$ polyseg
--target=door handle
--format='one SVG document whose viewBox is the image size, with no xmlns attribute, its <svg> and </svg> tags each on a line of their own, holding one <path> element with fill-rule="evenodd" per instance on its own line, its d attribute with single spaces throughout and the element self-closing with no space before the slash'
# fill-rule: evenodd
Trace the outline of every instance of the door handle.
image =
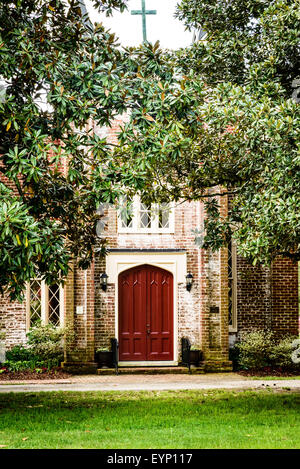
<svg viewBox="0 0 300 469">
<path fill-rule="evenodd" d="M 150 325 L 148 324 L 146 325 L 147 329 L 147 334 L 149 335 L 151 331 L 150 329 Z"/>
</svg>

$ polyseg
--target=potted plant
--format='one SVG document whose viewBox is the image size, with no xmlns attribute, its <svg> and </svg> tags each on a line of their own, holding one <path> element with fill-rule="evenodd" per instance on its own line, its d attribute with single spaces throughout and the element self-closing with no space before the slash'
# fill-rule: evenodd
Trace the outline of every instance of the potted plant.
<svg viewBox="0 0 300 469">
<path fill-rule="evenodd" d="M 202 357 L 202 352 L 199 346 L 197 345 L 192 345 L 189 352 L 189 360 L 191 365 L 196 366 L 197 366 Z"/>
<path fill-rule="evenodd" d="M 95 357 L 96 361 L 98 364 L 100 368 L 110 368 L 114 365 L 112 363 L 113 359 L 112 352 L 109 348 L 99 348 L 96 350 Z"/>
</svg>

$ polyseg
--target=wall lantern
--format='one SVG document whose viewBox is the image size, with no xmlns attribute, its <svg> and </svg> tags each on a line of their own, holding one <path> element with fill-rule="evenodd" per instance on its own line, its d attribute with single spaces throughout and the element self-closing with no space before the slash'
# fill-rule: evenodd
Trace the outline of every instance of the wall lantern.
<svg viewBox="0 0 300 469">
<path fill-rule="evenodd" d="M 187 291 L 191 291 L 192 286 L 193 282 L 193 275 L 190 273 L 189 272 L 186 276 L 186 287 Z"/>
<path fill-rule="evenodd" d="M 100 285 L 102 290 L 105 291 L 107 290 L 107 284 L 108 276 L 105 272 L 100 275 Z"/>
</svg>

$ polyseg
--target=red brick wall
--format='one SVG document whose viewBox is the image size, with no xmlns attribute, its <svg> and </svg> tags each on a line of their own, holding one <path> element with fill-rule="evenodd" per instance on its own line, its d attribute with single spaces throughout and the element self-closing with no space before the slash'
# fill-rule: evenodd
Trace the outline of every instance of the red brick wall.
<svg viewBox="0 0 300 469">
<path fill-rule="evenodd" d="M 178 334 L 178 349 L 180 353 L 181 337 L 189 337 L 192 343 L 200 345 L 205 351 L 206 356 L 212 359 L 221 358 L 227 360 L 228 340 L 227 271 L 227 260 L 226 249 L 219 253 L 210 254 L 198 248 L 195 244 L 193 230 L 200 227 L 204 216 L 202 203 L 186 203 L 176 206 L 175 211 L 175 228 L 174 233 L 154 234 L 118 233 L 117 226 L 117 211 L 113 208 L 108 209 L 108 225 L 105 235 L 108 241 L 108 248 L 129 249 L 185 249 L 187 253 L 187 271 L 193 274 L 193 286 L 191 292 L 186 291 L 186 284 L 178 284 L 177 306 Z M 115 285 L 110 283 L 106 292 L 101 292 L 99 280 L 100 273 L 105 271 L 105 262 L 96 258 L 95 272 L 96 284 L 95 319 L 95 341 L 98 346 L 105 347 L 109 345 L 109 339 L 115 336 Z"/>
<path fill-rule="evenodd" d="M 263 329 L 267 328 L 272 329 L 279 336 L 289 334 L 298 334 L 298 322 L 299 318 L 298 305 L 298 266 L 290 260 L 286 258 L 279 258 L 274 261 L 271 267 L 253 266 L 244 259 L 238 257 L 237 266 L 237 271 L 238 281 L 237 285 L 238 299 L 237 309 L 238 313 L 238 332 L 248 332 L 254 329 Z"/>
<path fill-rule="evenodd" d="M 239 332 L 248 332 L 254 329 L 264 329 L 271 326 L 271 305 L 270 274 L 269 268 L 258 266 L 254 267 L 246 260 L 238 256 L 237 261 L 237 320 Z"/>
<path fill-rule="evenodd" d="M 171 234 L 132 234 L 118 233 L 116 209 L 108 209 L 109 221 L 106 233 L 109 248 L 132 249 L 185 249 L 187 253 L 187 271 L 193 273 L 194 281 L 191 292 L 187 292 L 184 282 L 178 285 L 178 333 L 179 351 L 181 336 L 188 336 L 194 344 L 200 344 L 207 360 L 227 359 L 228 351 L 228 292 L 227 269 L 227 250 L 223 249 L 218 253 L 209 253 L 198 248 L 195 244 L 192 230 L 201 226 L 205 215 L 201 202 L 180 204 L 175 209 L 175 231 Z M 271 269 L 260 267 L 254 267 L 242 258 L 238 258 L 237 273 L 238 279 L 238 332 L 261 328 L 272 327 L 278 334 L 298 332 L 298 293 L 297 266 L 287 259 L 277 259 Z M 76 337 L 71 352 L 66 354 L 67 361 L 78 360 L 93 361 L 94 348 L 109 346 L 109 340 L 116 335 L 115 326 L 115 285 L 109 284 L 106 293 L 100 289 L 100 273 L 105 271 L 105 259 L 100 260 L 96 254 L 95 263 L 86 273 L 75 269 L 69 276 L 66 286 L 65 311 L 67 322 L 74 325 Z M 5 326 L 7 334 L 6 342 L 8 347 L 25 341 L 26 317 L 25 304 L 10 303 L 3 297 L 0 301 L 0 328 Z M 118 117 L 109 131 L 109 141 L 117 144 L 117 135 L 120 125 L 125 119 Z M 220 197 L 221 209 L 224 216 L 227 211 L 227 202 L 225 197 Z M 104 136 L 108 134 L 105 129 L 94 129 L 97 134 Z M 83 315 L 77 313 L 77 306 L 83 306 Z"/>
<path fill-rule="evenodd" d="M 109 221 L 106 233 L 109 248 L 130 249 L 187 249 L 187 270 L 192 273 L 194 277 L 192 291 L 188 293 L 184 284 L 178 284 L 178 341 L 180 350 L 180 340 L 183 335 L 189 337 L 193 343 L 201 344 L 200 300 L 199 296 L 200 286 L 200 262 L 199 255 L 200 251 L 195 244 L 192 230 L 199 226 L 199 204 L 187 203 L 177 207 L 175 211 L 175 229 L 173 234 L 156 234 L 144 233 L 140 234 L 118 233 L 117 226 L 117 211 L 111 207 L 108 212 Z M 95 268 L 96 290 L 95 313 L 95 339 L 97 346 L 108 346 L 110 337 L 115 337 L 115 285 L 110 283 L 106 292 L 101 292 L 99 280 L 100 275 L 105 269 L 105 262 L 96 258 Z"/>
<path fill-rule="evenodd" d="M 26 306 L 25 302 L 23 303 L 14 302 L 10 302 L 8 296 L 2 296 L 0 299 L 0 331 L 5 331 L 5 343 L 6 349 L 10 349 L 13 345 L 25 343 L 26 339 Z"/>
<path fill-rule="evenodd" d="M 299 329 L 298 293 L 298 265 L 287 258 L 277 258 L 272 266 L 271 286 L 272 298 L 272 329 L 279 335 L 284 335 L 288 333 L 294 335 L 298 335 Z"/>
</svg>

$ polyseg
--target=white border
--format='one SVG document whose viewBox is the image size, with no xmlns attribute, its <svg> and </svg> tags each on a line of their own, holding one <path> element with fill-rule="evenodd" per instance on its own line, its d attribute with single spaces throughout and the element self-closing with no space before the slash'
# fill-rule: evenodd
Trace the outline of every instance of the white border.
<svg viewBox="0 0 300 469">
<path fill-rule="evenodd" d="M 183 283 L 186 281 L 187 267 L 187 256 L 186 252 L 127 252 L 112 252 L 107 255 L 106 262 L 106 271 L 108 275 L 108 284 L 115 284 L 115 332 L 117 339 L 119 336 L 118 306 L 118 278 L 120 273 L 137 266 L 146 265 L 152 265 L 168 271 L 173 274 L 173 354 L 174 360 L 166 362 L 159 361 L 155 362 L 151 361 L 147 362 L 143 361 L 139 362 L 119 362 L 120 366 L 163 366 L 178 365 L 178 283 Z"/>
<path fill-rule="evenodd" d="M 143 361 L 137 362 L 139 361 L 133 362 L 128 362 L 124 361 L 118 363 L 119 367 L 148 367 L 146 366 L 153 367 L 161 367 L 165 366 L 166 367 L 170 366 L 174 366 L 174 364 L 178 364 L 178 362 L 172 361 Z"/>
<path fill-rule="evenodd" d="M 232 287 L 232 325 L 229 325 L 228 328 L 229 333 L 233 333 L 237 332 L 238 327 L 237 324 L 237 254 L 236 245 L 233 241 L 232 244 L 231 248 L 232 266 L 232 274 L 233 278 Z"/>
</svg>

